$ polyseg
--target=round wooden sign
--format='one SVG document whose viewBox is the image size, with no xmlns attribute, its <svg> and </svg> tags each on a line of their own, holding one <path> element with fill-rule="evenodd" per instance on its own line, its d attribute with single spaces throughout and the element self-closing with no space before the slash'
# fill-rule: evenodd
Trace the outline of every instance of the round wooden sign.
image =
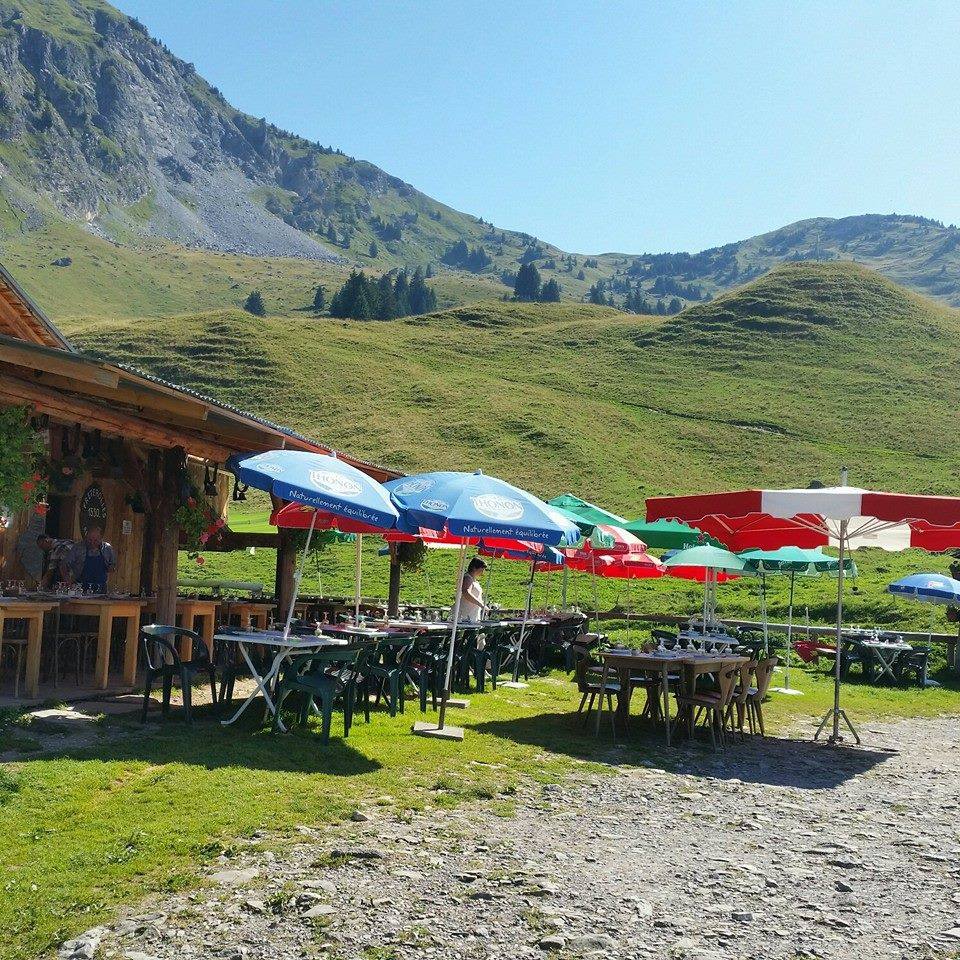
<svg viewBox="0 0 960 960">
<path fill-rule="evenodd" d="M 86 488 L 80 498 L 79 507 L 80 533 L 83 538 L 87 532 L 93 526 L 98 526 L 105 536 L 107 521 L 107 505 L 102 489 L 98 484 L 94 483 Z"/>
</svg>

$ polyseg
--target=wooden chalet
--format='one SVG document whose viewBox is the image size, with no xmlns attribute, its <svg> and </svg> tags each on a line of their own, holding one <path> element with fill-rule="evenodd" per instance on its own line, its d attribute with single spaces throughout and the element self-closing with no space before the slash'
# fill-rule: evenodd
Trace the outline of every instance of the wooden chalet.
<svg viewBox="0 0 960 960">
<path fill-rule="evenodd" d="M 116 549 L 119 564 L 110 581 L 111 590 L 145 600 L 157 622 L 173 623 L 177 604 L 177 561 L 180 533 L 175 516 L 181 501 L 185 474 L 206 491 L 216 512 L 225 513 L 231 479 L 221 470 L 230 454 L 289 448 L 329 453 L 329 447 L 265 419 L 120 364 L 106 362 L 78 351 L 22 290 L 8 272 L 0 266 L 0 407 L 28 407 L 37 431 L 41 431 L 52 471 L 45 514 L 31 506 L 14 515 L 0 532 L 0 582 L 27 579 L 22 559 L 23 545 L 42 532 L 75 540 L 80 537 L 84 510 L 102 511 L 104 536 Z M 277 545 L 277 602 L 283 604 L 292 588 L 295 549 L 289 534 L 257 537 L 257 543 Z M 342 454 L 343 458 L 382 481 L 398 474 Z M 247 545 L 227 532 L 226 545 Z M 98 666 L 98 675 L 105 679 L 106 661 Z M 217 475 L 215 496 L 208 481 Z"/>
</svg>

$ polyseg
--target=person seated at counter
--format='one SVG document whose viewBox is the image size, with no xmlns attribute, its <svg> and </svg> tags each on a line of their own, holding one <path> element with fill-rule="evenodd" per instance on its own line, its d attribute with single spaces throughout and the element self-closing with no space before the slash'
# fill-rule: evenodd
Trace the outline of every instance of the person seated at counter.
<svg viewBox="0 0 960 960">
<path fill-rule="evenodd" d="M 65 558 L 74 545 L 74 541 L 67 539 L 55 538 L 46 533 L 42 533 L 36 537 L 37 548 L 43 553 L 42 571 L 39 581 L 41 589 L 49 588 L 52 583 L 64 580 L 62 568 Z"/>
<path fill-rule="evenodd" d="M 85 592 L 96 593 L 106 593 L 108 575 L 116 568 L 116 555 L 111 545 L 102 539 L 102 529 L 94 525 L 89 527 L 84 538 L 74 543 L 66 554 L 62 563 L 62 570 L 65 582 L 69 584 L 79 583 Z"/>
</svg>

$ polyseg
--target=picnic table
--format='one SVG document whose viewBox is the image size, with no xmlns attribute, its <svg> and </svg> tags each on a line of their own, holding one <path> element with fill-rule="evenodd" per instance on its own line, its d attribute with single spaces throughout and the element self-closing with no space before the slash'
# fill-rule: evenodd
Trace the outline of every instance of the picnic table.
<svg viewBox="0 0 960 960">
<path fill-rule="evenodd" d="M 347 641 L 341 638 L 327 636 L 293 635 L 285 636 L 283 631 L 227 630 L 216 633 L 214 639 L 222 642 L 235 644 L 248 667 L 256 687 L 232 716 L 220 722 L 225 726 L 234 723 L 249 707 L 258 694 L 263 695 L 268 713 L 272 716 L 277 713 L 270 689 L 285 662 L 297 653 L 311 653 L 328 646 L 343 646 Z M 267 647 L 275 651 L 272 661 L 266 672 L 261 675 L 249 653 L 251 646 Z M 279 723 L 281 730 L 286 729 Z"/>
<path fill-rule="evenodd" d="M 41 601 L 14 597 L 10 598 L 0 597 L 0 651 L 3 644 L 3 630 L 5 621 L 23 620 L 27 623 L 25 684 L 27 696 L 32 699 L 38 697 L 40 659 L 44 614 L 58 606 L 55 601 Z M 18 655 L 15 683 L 15 696 L 19 696 L 19 665 L 20 661 Z"/>
<path fill-rule="evenodd" d="M 893 680 L 897 680 L 894 668 L 895 661 L 901 653 L 912 651 L 912 646 L 906 643 L 901 639 L 856 639 L 855 643 L 862 653 L 867 655 L 867 660 L 864 664 L 865 672 L 869 672 L 869 678 L 871 682 L 876 682 L 887 676 Z"/>
<path fill-rule="evenodd" d="M 155 601 L 146 598 L 114 596 L 108 594 L 101 596 L 81 596 L 64 599 L 59 606 L 61 614 L 96 618 L 98 622 L 98 635 L 95 674 L 96 687 L 106 690 L 108 683 L 111 640 L 114 622 L 118 620 L 126 620 L 123 663 L 123 682 L 132 687 L 136 680 L 139 624 L 142 610 Z"/>
<path fill-rule="evenodd" d="M 692 690 L 698 677 L 704 674 L 717 672 L 723 663 L 736 662 L 742 666 L 752 661 L 748 657 L 714 654 L 705 654 L 699 651 L 679 649 L 647 652 L 614 649 L 599 653 L 603 663 L 601 689 L 605 689 L 612 671 L 618 674 L 620 689 L 617 700 L 616 714 L 622 729 L 626 729 L 632 691 L 631 672 L 638 672 L 659 676 L 666 745 L 671 745 L 671 726 L 669 702 L 669 677 L 671 671 L 682 671 L 684 683 Z M 603 702 L 601 695 L 595 723 L 595 732 L 599 733 Z"/>
</svg>

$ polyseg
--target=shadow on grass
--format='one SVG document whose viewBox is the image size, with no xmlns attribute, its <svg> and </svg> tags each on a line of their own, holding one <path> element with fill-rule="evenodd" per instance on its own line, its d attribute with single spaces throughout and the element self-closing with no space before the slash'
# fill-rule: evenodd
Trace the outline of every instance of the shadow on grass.
<svg viewBox="0 0 960 960">
<path fill-rule="evenodd" d="M 896 751 L 866 747 L 830 746 L 821 741 L 752 736 L 728 735 L 726 749 L 714 753 L 708 741 L 692 740 L 677 736 L 672 747 L 666 747 L 663 730 L 632 717 L 629 730 L 613 742 L 607 714 L 599 736 L 595 735 L 592 720 L 585 728 L 579 716 L 573 713 L 548 713 L 518 719 L 480 723 L 474 730 L 589 762 L 621 766 L 625 764 L 722 779 L 737 779 L 743 782 L 815 790 L 834 788 L 855 777 L 864 774 L 894 755 Z"/>
<path fill-rule="evenodd" d="M 219 721 L 230 713 L 217 714 L 208 706 L 195 708 L 193 724 L 187 725 L 176 707 L 161 721 L 159 712 L 151 713 L 146 724 L 128 718 L 108 721 L 102 738 L 91 744 L 68 747 L 59 753 L 45 752 L 44 758 L 62 756 L 80 760 L 135 761 L 159 764 L 179 763 L 208 769 L 241 768 L 256 771 L 310 774 L 320 773 L 341 777 L 360 776 L 377 771 L 382 765 L 351 746 L 350 738 L 343 738 L 342 715 L 335 715 L 329 743 L 322 743 L 318 720 L 303 727 L 295 726 L 287 733 L 274 733 L 260 721 L 263 711 L 255 709 L 236 723 L 225 727 Z M 284 717 L 290 727 L 295 717 Z"/>
</svg>

